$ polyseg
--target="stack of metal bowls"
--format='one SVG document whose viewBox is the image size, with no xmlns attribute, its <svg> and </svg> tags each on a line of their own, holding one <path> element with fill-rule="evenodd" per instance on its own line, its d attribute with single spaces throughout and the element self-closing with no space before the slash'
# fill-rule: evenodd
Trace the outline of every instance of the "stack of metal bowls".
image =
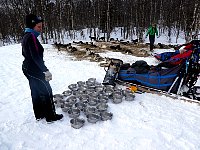
<svg viewBox="0 0 200 150">
<path fill-rule="evenodd" d="M 95 123 L 99 121 L 102 121 L 111 120 L 113 116 L 112 112 L 108 112 L 109 107 L 108 104 L 110 100 L 113 104 L 117 104 L 121 103 L 123 99 L 130 101 L 134 99 L 134 93 L 129 92 L 129 91 L 114 87 L 110 85 L 105 86 L 100 83 L 96 82 L 96 78 L 90 78 L 86 81 L 79 81 L 75 84 L 71 84 L 67 87 L 70 89 L 65 91 L 61 94 L 58 94 L 54 95 L 54 101 L 57 107 L 61 107 L 62 111 L 66 113 L 71 118 L 70 122 L 72 127 L 76 129 L 78 129 L 85 125 L 85 121 L 83 118 L 79 118 L 83 115 L 89 123 Z"/>
</svg>

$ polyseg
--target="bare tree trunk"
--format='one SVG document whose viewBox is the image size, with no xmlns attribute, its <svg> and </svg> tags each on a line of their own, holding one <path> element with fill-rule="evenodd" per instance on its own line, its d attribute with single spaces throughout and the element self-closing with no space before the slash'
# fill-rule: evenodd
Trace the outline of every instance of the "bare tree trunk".
<svg viewBox="0 0 200 150">
<path fill-rule="evenodd" d="M 193 36 L 192 39 L 196 39 L 196 37 L 198 40 L 198 36 L 197 37 L 195 36 L 197 34 L 198 35 L 198 26 L 200 21 L 200 16 L 199 18 L 200 14 L 199 15 L 198 10 L 200 12 L 199 4 L 196 0 L 197 4 L 196 2 L 195 5 L 193 16 L 193 22 L 192 23 L 193 31 L 195 31 L 194 35 L 191 36 Z"/>
<path fill-rule="evenodd" d="M 178 38 L 180 33 L 180 28 L 181 24 L 180 20 L 181 22 L 181 15 L 180 14 L 182 13 L 180 13 L 182 9 L 182 0 L 181 0 L 179 9 L 178 14 L 177 29 L 176 27 L 177 31 L 176 38 L 176 44 L 178 42 Z"/>
<path fill-rule="evenodd" d="M 110 0 L 108 0 L 107 7 L 107 41 L 109 41 L 110 37 Z"/>
</svg>

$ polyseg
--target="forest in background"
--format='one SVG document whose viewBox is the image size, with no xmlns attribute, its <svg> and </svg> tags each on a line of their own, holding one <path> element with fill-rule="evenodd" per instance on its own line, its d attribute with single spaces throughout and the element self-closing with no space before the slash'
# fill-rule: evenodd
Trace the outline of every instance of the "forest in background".
<svg viewBox="0 0 200 150">
<path fill-rule="evenodd" d="M 27 14 L 32 13 L 42 17 L 44 20 L 45 24 L 42 35 L 42 42 L 47 43 L 49 38 L 59 42 L 62 41 L 65 35 L 69 35 L 73 40 L 73 37 L 76 32 L 80 32 L 84 29 L 88 28 L 91 36 L 99 37 L 102 32 L 108 41 L 114 28 L 118 27 L 122 28 L 121 33 L 124 39 L 137 35 L 138 39 L 142 38 L 150 24 L 155 22 L 158 26 L 160 35 L 167 32 L 169 40 L 173 33 L 178 38 L 181 31 L 185 32 L 185 38 L 186 42 L 198 37 L 200 26 L 200 4 L 199 0 L 0 0 L 0 40 L 4 43 L 8 43 L 12 41 L 18 43 L 21 39 L 25 26 L 24 19 Z"/>
</svg>

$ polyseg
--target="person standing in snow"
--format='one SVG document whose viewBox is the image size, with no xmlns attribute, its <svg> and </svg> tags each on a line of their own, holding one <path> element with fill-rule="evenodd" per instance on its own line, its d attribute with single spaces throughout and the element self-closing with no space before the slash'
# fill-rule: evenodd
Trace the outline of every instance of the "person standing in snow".
<svg viewBox="0 0 200 150">
<path fill-rule="evenodd" d="M 51 87 L 49 83 L 50 80 L 52 80 L 52 75 L 47 68 L 44 63 L 43 59 L 43 55 L 44 49 L 37 38 L 42 30 L 42 24 L 43 20 L 39 17 L 33 14 L 28 14 L 30 15 L 27 15 L 25 20 L 26 24 L 25 33 L 23 37 L 22 44 L 22 55 L 24 56 L 24 60 L 22 65 L 22 69 L 24 74 L 28 80 L 31 92 L 32 101 L 34 113 L 36 120 L 39 120 L 45 118 L 47 122 L 50 122 L 59 120 L 63 118 L 63 114 L 56 114 L 55 107 L 53 101 L 53 96 Z"/>
<path fill-rule="evenodd" d="M 149 34 L 150 47 L 150 51 L 153 51 L 155 39 L 155 34 L 158 38 L 158 31 L 156 25 L 157 24 L 152 24 L 148 29 L 147 33 L 146 34 L 146 39 Z"/>
</svg>

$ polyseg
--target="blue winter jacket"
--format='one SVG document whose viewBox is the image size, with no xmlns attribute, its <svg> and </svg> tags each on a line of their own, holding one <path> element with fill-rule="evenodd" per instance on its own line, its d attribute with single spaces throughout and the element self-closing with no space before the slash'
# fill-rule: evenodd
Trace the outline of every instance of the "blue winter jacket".
<svg viewBox="0 0 200 150">
<path fill-rule="evenodd" d="M 43 56 L 44 49 L 40 43 L 37 38 L 37 34 L 33 32 L 25 32 L 25 34 L 22 41 L 22 55 L 23 55 L 25 59 L 24 59 L 22 67 L 28 71 L 28 72 L 39 75 L 43 75 L 43 72 L 48 71 L 48 70 L 44 63 Z"/>
</svg>

